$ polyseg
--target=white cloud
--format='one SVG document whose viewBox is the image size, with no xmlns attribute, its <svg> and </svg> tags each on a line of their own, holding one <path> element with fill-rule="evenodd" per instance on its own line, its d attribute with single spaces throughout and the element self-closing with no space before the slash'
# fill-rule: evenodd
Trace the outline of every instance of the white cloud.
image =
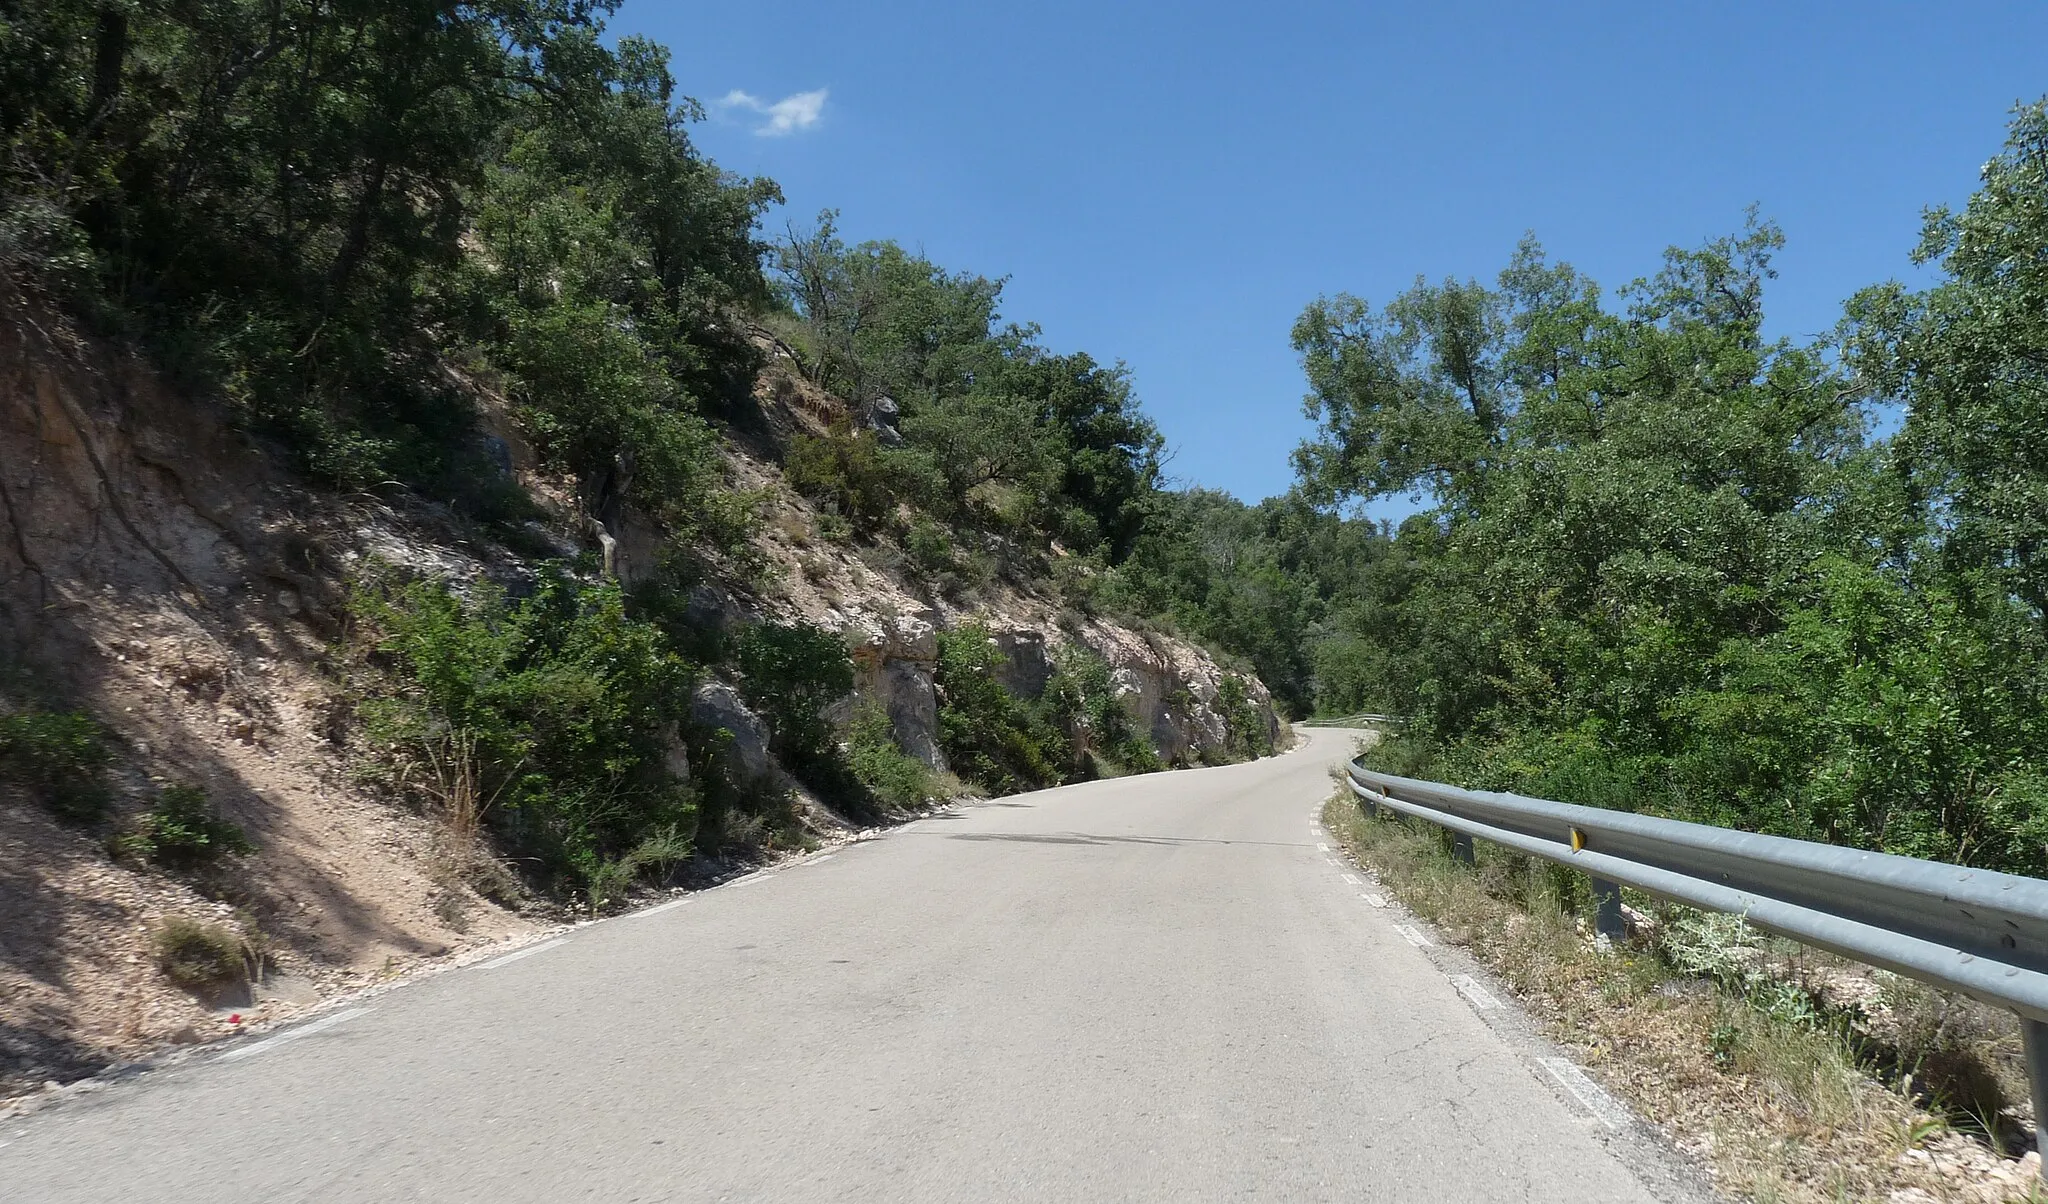
<svg viewBox="0 0 2048 1204">
<path fill-rule="evenodd" d="M 744 110 L 764 117 L 766 121 L 755 126 L 753 132 L 762 136 L 782 136 L 813 127 L 820 120 L 828 95 L 827 89 L 795 93 L 775 102 L 768 102 L 744 91 L 732 90 L 716 103 L 720 110 Z"/>
</svg>

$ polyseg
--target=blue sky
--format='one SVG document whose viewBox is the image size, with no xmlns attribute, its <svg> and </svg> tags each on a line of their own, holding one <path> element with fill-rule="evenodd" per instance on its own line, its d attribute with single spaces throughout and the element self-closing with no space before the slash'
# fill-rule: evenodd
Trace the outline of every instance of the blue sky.
<svg viewBox="0 0 2048 1204">
<path fill-rule="evenodd" d="M 1611 288 L 1654 269 L 1662 248 L 1735 230 L 1752 202 L 1789 235 L 1768 305 L 1778 334 L 1830 328 L 1845 297 L 1863 284 L 1906 273 L 1923 206 L 1966 199 L 2013 103 L 2048 93 L 2048 4 L 1782 4 L 1174 4 L 669 4 L 630 0 L 611 25 L 670 45 L 681 89 L 712 106 L 696 140 L 727 169 L 776 178 L 788 197 L 770 229 L 835 208 L 848 239 L 894 238 L 952 269 L 1009 277 L 1005 316 L 1040 323 L 1048 346 L 1125 362 L 1174 452 L 1173 476 L 1256 500 L 1290 485 L 1289 451 L 1311 431 L 1299 410 L 1303 386 L 1287 331 L 1317 294 L 1347 290 L 1379 303 L 1420 276 L 1493 276 L 1525 230 Z"/>
</svg>

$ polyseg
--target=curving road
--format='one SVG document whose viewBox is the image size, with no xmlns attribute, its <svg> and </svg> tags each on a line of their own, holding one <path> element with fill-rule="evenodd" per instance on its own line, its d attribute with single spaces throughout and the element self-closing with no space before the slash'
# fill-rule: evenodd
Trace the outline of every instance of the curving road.
<svg viewBox="0 0 2048 1204">
<path fill-rule="evenodd" d="M 1564 1085 L 1570 1073 L 1472 978 L 1457 986 L 1455 954 L 1414 946 L 1322 850 L 1311 820 L 1354 734 L 1320 729 L 1295 753 L 1245 765 L 1100 782 L 980 804 L 652 911 L 586 926 L 519 959 L 432 976 L 235 1055 L 198 1056 L 0 1126 L 0 1199 L 10 1204 L 467 1201 L 1380 1200 L 1582 1202 L 1697 1198 L 1645 1134 Z"/>
</svg>

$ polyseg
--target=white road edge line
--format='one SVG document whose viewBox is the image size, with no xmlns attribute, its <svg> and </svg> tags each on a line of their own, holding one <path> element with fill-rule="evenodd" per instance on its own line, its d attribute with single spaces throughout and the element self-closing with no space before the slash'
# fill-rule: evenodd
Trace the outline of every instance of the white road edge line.
<svg viewBox="0 0 2048 1204">
<path fill-rule="evenodd" d="M 831 859 L 837 854 L 831 853 L 826 853 L 809 859 L 802 864 L 817 864 Z"/>
<path fill-rule="evenodd" d="M 476 969 L 494 969 L 567 943 L 564 938 L 556 938 L 518 950 L 478 965 Z"/>
<path fill-rule="evenodd" d="M 1360 897 L 1376 908 L 1385 908 L 1387 905 L 1387 900 L 1382 896 L 1376 893 L 1362 892 Z"/>
<path fill-rule="evenodd" d="M 247 1057 L 332 1027 L 368 1012 L 368 1008 L 350 1008 L 284 1031 L 249 1045 L 227 1051 L 221 1055 L 220 1061 L 232 1061 Z"/>
<path fill-rule="evenodd" d="M 694 901 L 692 897 L 685 896 L 627 915 L 626 919 L 641 919 L 650 917 L 674 910 Z"/>
<path fill-rule="evenodd" d="M 1318 843 L 1316 847 L 1321 852 L 1326 853 L 1330 852 L 1330 846 L 1326 843 Z"/>
<path fill-rule="evenodd" d="M 1498 1009 L 1502 1006 L 1500 1000 L 1492 995 L 1470 975 L 1457 975 L 1452 978 L 1452 983 L 1461 994 L 1465 996 L 1474 1008 L 1480 1010 Z"/>
<path fill-rule="evenodd" d="M 1408 924 L 1395 924 L 1395 928 L 1398 933 L 1411 944 L 1419 948 L 1426 948 L 1431 947 L 1431 942 L 1418 930 Z"/>
<path fill-rule="evenodd" d="M 760 882 L 770 876 L 770 871 L 760 870 L 733 880 L 723 885 L 730 886 L 738 886 Z"/>
<path fill-rule="evenodd" d="M 1556 1057 L 1542 1057 L 1537 1060 L 1583 1105 L 1599 1120 L 1610 1128 L 1618 1131 L 1628 1127 L 1631 1119 L 1627 1109 L 1593 1081 L 1579 1068 L 1567 1059 Z"/>
<path fill-rule="evenodd" d="M 1359 887 L 1363 885 L 1362 880 L 1355 874 L 1349 873 L 1345 873 L 1343 877 L 1346 883 L 1355 887 Z"/>
</svg>

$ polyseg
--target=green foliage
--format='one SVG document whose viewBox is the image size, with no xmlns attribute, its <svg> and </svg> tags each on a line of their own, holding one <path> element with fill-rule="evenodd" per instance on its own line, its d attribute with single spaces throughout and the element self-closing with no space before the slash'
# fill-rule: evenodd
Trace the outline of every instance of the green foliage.
<svg viewBox="0 0 2048 1204">
<path fill-rule="evenodd" d="M 939 632 L 935 680 L 940 699 L 939 728 L 940 742 L 955 772 L 994 794 L 1007 794 L 1059 784 L 1067 778 L 1066 766 L 1073 763 L 1070 743 L 1032 705 L 1010 693 L 998 677 L 1005 658 L 986 627 L 974 623 Z"/>
<path fill-rule="evenodd" d="M 1040 706 L 1055 729 L 1065 733 L 1073 750 L 1074 764 L 1069 772 L 1076 776 L 1094 776 L 1098 771 L 1113 775 L 1159 771 L 1163 766 L 1147 732 L 1141 731 L 1119 695 L 1107 661 L 1083 645 L 1067 644 L 1056 652 L 1054 673 L 1046 685 Z"/>
<path fill-rule="evenodd" d="M 902 503 L 933 519 L 1042 546 L 1058 541 L 1070 549 L 1121 560 L 1137 540 L 1159 479 L 1160 435 L 1141 411 L 1122 367 L 1104 369 L 1086 355 L 1056 356 L 1036 344 L 1034 328 L 998 324 L 1002 282 L 946 271 L 888 241 L 848 246 L 838 239 L 829 212 L 813 233 L 793 235 L 775 251 L 785 301 L 793 308 L 809 375 L 859 407 L 887 395 L 900 403 L 906 447 L 881 449 L 871 434 L 836 432 L 829 441 L 800 437 L 790 455 L 794 484 L 870 533 L 884 524 Z"/>
<path fill-rule="evenodd" d="M 977 392 L 933 401 L 905 418 L 902 431 L 913 447 L 928 449 L 943 483 L 945 506 L 986 529 L 1014 533 L 1044 529 L 1049 519 L 1048 509 L 1059 485 L 1063 448 L 1052 430 L 1041 423 L 1031 402 L 1014 397 Z"/>
<path fill-rule="evenodd" d="M 872 432 L 855 432 L 842 423 L 825 436 L 799 435 L 793 439 L 783 469 L 791 487 L 853 525 L 860 532 L 871 535 L 893 522 L 899 501 L 917 498 L 916 482 L 915 463 L 881 448 Z"/>
<path fill-rule="evenodd" d="M 60 818 L 73 823 L 89 823 L 103 816 L 112 798 L 104 777 L 110 756 L 101 727 L 83 713 L 28 709 L 0 717 L 0 775 L 31 792 Z"/>
<path fill-rule="evenodd" d="M 1838 347 L 1764 340 L 1761 298 L 1781 236 L 1769 225 L 1666 256 L 1662 271 L 1627 288 L 1618 313 L 1591 282 L 1525 243 L 1495 284 L 1419 285 L 1376 316 L 1352 298 L 1317 303 L 1296 327 L 1320 435 L 1297 456 L 1307 494 L 1330 500 L 1427 488 L 1436 508 L 1402 525 L 1316 655 L 1333 697 L 1412 717 L 1410 729 L 1372 754 L 1401 772 L 2033 874 L 2048 872 L 2048 630 L 2043 630 L 2048 462 L 2039 416 L 2048 397 L 2048 329 L 2037 301 L 2048 261 L 2048 111 L 2035 104 L 2015 113 L 2009 142 L 1963 213 L 1932 210 L 1917 258 L 1946 276 L 1921 294 L 1892 283 L 1852 300 Z M 1894 440 L 1866 444 L 1873 417 L 1900 405 L 1906 420 Z"/>
<path fill-rule="evenodd" d="M 846 753 L 850 772 L 872 796 L 886 807 L 901 810 L 925 804 L 938 792 L 933 773 L 920 761 L 904 752 L 895 741 L 890 717 L 878 704 L 866 703 L 855 709 L 849 728 Z"/>
<path fill-rule="evenodd" d="M 1230 756 L 1237 759 L 1249 759 L 1271 755 L 1274 751 L 1272 735 L 1260 711 L 1241 677 L 1235 674 L 1225 674 L 1218 686 L 1215 707 L 1225 723 L 1226 736 L 1225 747 Z"/>
<path fill-rule="evenodd" d="M 358 591 L 354 609 L 381 677 L 359 708 L 373 743 L 391 750 L 398 783 L 435 807 L 454 809 L 466 793 L 484 824 L 545 876 L 580 889 L 602 887 L 610 866 L 658 834 L 671 842 L 694 830 L 696 794 L 667 768 L 679 721 L 687 715 L 692 673 L 653 624 L 628 617 L 616 585 L 582 583 L 557 572 L 544 575 L 531 596 L 514 602 L 493 586 L 476 584 L 467 603 L 440 583 L 371 584 Z"/>
<path fill-rule="evenodd" d="M 1093 601 L 1110 612 L 1153 618 L 1249 663 L 1274 696 L 1277 707 L 1297 717 L 1359 709 L 1357 694 L 1369 685 L 1355 664 L 1360 654 L 1354 646 L 1350 665 L 1329 661 L 1323 649 L 1332 644 L 1356 643 L 1355 632 L 1374 622 L 1372 599 L 1399 579 L 1389 574 L 1389 543 L 1375 527 L 1317 509 L 1298 492 L 1249 507 L 1218 491 L 1197 490 L 1154 494 L 1129 558 L 1103 576 Z"/>
<path fill-rule="evenodd" d="M 1056 651 L 1053 671 L 1038 698 L 1020 698 L 1002 684 L 1005 655 L 986 627 L 971 623 L 940 633 L 937 673 L 941 743 L 955 771 L 992 794 L 1012 793 L 1094 778 L 1155 771 L 1164 768 L 1148 732 L 1141 731 L 1121 699 L 1107 662 L 1084 646 L 1069 644 Z"/>
<path fill-rule="evenodd" d="M 528 0 L 478 7 L 227 2 L 195 6 L 114 6 L 62 0 L 7 9 L 0 44 L 0 274 L 60 295 L 105 326 L 139 336 L 181 382 L 222 392 L 250 426 L 280 440 L 315 477 L 358 489 L 399 481 L 494 518 L 517 518 L 517 499 L 477 440 L 469 390 L 451 385 L 450 360 L 503 372 L 544 457 L 576 474 L 593 509 L 623 497 L 646 504 L 694 537 L 714 495 L 702 411 L 745 398 L 756 360 L 731 312 L 767 300 L 753 227 L 774 185 L 728 178 L 695 152 L 684 131 L 697 106 L 676 99 L 663 48 L 603 30 L 611 5 Z"/>
<path fill-rule="evenodd" d="M 2048 383 L 2048 255 L 2048 100 L 2015 109 L 2005 149 L 1983 165 L 1980 188 L 1960 214 L 1942 205 L 1928 211 L 1922 238 L 1912 257 L 1916 265 L 1938 264 L 1945 279 L 1925 292 L 1911 293 L 1895 282 L 1864 291 L 1849 304 L 1846 351 L 1863 384 L 1875 397 L 1906 406 L 1895 459 L 1921 518 L 1941 524 L 1938 560 L 1951 573 L 1976 573 L 2024 602 L 2037 617 L 2048 605 Z"/>
<path fill-rule="evenodd" d="M 953 540 L 944 527 L 927 519 L 920 518 L 912 522 L 904 537 L 904 548 L 914 569 L 925 578 L 938 578 L 950 574 L 956 566 L 957 550 Z"/>
<path fill-rule="evenodd" d="M 834 731 L 825 716 L 826 708 L 846 697 L 854 687 L 853 668 L 849 649 L 840 635 L 806 623 L 781 624 L 761 623 L 745 627 L 731 639 L 731 660 L 739 675 L 741 692 L 768 722 L 776 755 L 797 777 L 827 792 L 843 788 L 846 770 L 839 756 Z"/>
<path fill-rule="evenodd" d="M 173 869 L 189 871 L 208 866 L 223 856 L 244 856 L 256 852 L 256 846 L 239 826 L 223 817 L 202 788 L 184 784 L 164 786 L 154 806 L 138 820 L 134 830 L 115 838 L 118 853 L 157 862 Z"/>
<path fill-rule="evenodd" d="M 858 406 L 882 396 L 938 395 L 956 392 L 1001 352 L 1001 342 L 990 337 L 1003 282 L 966 274 L 953 275 L 889 242 L 872 242 L 849 248 L 837 237 L 834 213 L 826 212 L 812 233 L 792 235 L 775 249 L 775 264 L 786 298 L 800 316 L 813 379 Z M 1019 332 L 1007 331 L 1000 338 L 1014 343 Z"/>
</svg>

